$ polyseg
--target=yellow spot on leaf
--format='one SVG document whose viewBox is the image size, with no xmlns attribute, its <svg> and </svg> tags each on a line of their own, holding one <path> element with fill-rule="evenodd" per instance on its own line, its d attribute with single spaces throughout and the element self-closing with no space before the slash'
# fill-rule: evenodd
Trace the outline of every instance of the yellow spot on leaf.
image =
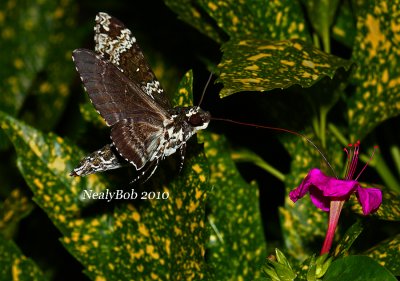
<svg viewBox="0 0 400 281">
<path fill-rule="evenodd" d="M 212 157 L 216 156 L 218 151 L 215 149 L 209 149 L 207 152 L 208 155 Z"/>
<path fill-rule="evenodd" d="M 49 169 L 58 171 L 62 172 L 66 170 L 66 165 L 64 159 L 58 157 L 54 159 L 54 161 L 48 164 Z"/>
<path fill-rule="evenodd" d="M 191 213 L 195 211 L 198 207 L 199 206 L 199 202 L 195 202 L 191 201 L 188 207 L 189 214 L 190 213 Z"/>
<path fill-rule="evenodd" d="M 264 57 L 270 57 L 271 55 L 272 54 L 261 53 L 256 55 L 246 58 L 248 59 L 246 60 L 256 61 Z"/>
<path fill-rule="evenodd" d="M 239 79 L 233 79 L 234 82 L 239 82 L 243 84 L 259 83 L 263 82 L 262 81 L 261 79 L 257 78 L 243 78 Z"/>
<path fill-rule="evenodd" d="M 302 50 L 303 48 L 303 46 L 302 45 L 298 43 L 294 43 L 293 46 L 294 48 L 298 50 Z"/>
<path fill-rule="evenodd" d="M 254 71 L 259 70 L 259 66 L 255 65 L 253 65 L 245 67 L 245 71 L 246 70 Z"/>
<path fill-rule="evenodd" d="M 80 233 L 76 231 L 75 231 L 73 232 L 72 232 L 71 236 L 71 240 L 75 242 L 77 242 L 79 239 Z"/>
<path fill-rule="evenodd" d="M 147 237 L 149 236 L 149 232 L 146 226 L 142 224 L 142 225 L 139 226 L 139 231 L 142 235 Z"/>
<path fill-rule="evenodd" d="M 23 60 L 22 60 L 19 58 L 18 58 L 14 60 L 14 67 L 17 69 L 21 69 L 24 67 L 24 63 Z"/>
<path fill-rule="evenodd" d="M 204 193 L 200 190 L 196 190 L 195 198 L 198 199 L 200 199 L 203 194 Z"/>
<path fill-rule="evenodd" d="M 139 222 L 141 218 L 139 213 L 137 212 L 133 212 L 131 215 L 131 217 L 134 221 Z"/>
<path fill-rule="evenodd" d="M 192 167 L 192 168 L 195 172 L 199 174 L 200 173 L 203 171 L 199 164 L 194 164 Z"/>
<path fill-rule="evenodd" d="M 30 140 L 29 142 L 29 146 L 33 152 L 36 156 L 41 157 L 42 155 L 42 154 L 36 142 L 34 141 L 36 140 Z"/>
<path fill-rule="evenodd" d="M 165 248 L 167 255 L 170 255 L 171 254 L 170 251 L 171 240 L 167 238 L 165 242 Z"/>
<path fill-rule="evenodd" d="M 232 19 L 232 23 L 233 25 L 237 25 L 239 22 L 239 18 L 237 16 L 233 16 Z"/>
<path fill-rule="evenodd" d="M 387 83 L 389 79 L 389 73 L 387 68 L 385 68 L 382 74 L 382 81 L 383 83 Z"/>
<path fill-rule="evenodd" d="M 216 11 L 218 7 L 218 6 L 211 2 L 210 3 L 209 1 L 208 6 L 212 11 Z"/>
<path fill-rule="evenodd" d="M 286 65 L 290 66 L 294 66 L 295 64 L 295 62 L 286 60 L 281 60 L 280 63 Z"/>
<path fill-rule="evenodd" d="M 197 18 L 201 18 L 201 16 L 199 12 L 195 9 L 191 9 L 193 17 Z"/>
<path fill-rule="evenodd" d="M 68 92 L 68 87 L 65 83 L 61 83 L 58 87 L 58 90 L 61 96 L 65 96 L 64 97 L 68 95 L 69 91 Z"/>
<path fill-rule="evenodd" d="M 196 222 L 192 222 L 190 225 L 191 232 L 193 233 L 199 226 Z"/>
<path fill-rule="evenodd" d="M 39 92 L 42 93 L 49 93 L 51 91 L 51 87 L 50 83 L 46 82 L 43 82 L 39 87 Z"/>
<path fill-rule="evenodd" d="M 91 238 L 91 236 L 87 234 L 84 234 L 82 238 L 83 241 L 89 241 Z"/>
<path fill-rule="evenodd" d="M 179 229 L 175 224 L 174 229 L 175 234 L 179 236 L 182 235 L 182 231 L 183 230 Z"/>
<path fill-rule="evenodd" d="M 180 209 L 181 208 L 183 203 L 181 198 L 177 198 L 175 201 L 177 208 Z"/>
<path fill-rule="evenodd" d="M 101 276 L 96 276 L 95 281 L 106 281 L 107 279 L 105 277 Z"/>
<path fill-rule="evenodd" d="M 137 268 L 138 273 L 139 272 L 143 272 L 144 270 L 144 266 L 142 265 L 138 265 Z"/>
<path fill-rule="evenodd" d="M 279 46 L 275 45 L 263 45 L 265 46 L 260 46 L 256 48 L 259 50 L 282 50 L 283 48 Z M 265 55 L 271 56 L 271 54 L 267 54 Z"/>
<path fill-rule="evenodd" d="M 10 28 L 11 27 L 7 27 L 3 29 L 2 34 L 3 39 L 10 39 L 14 37 L 15 33 L 14 29 Z"/>
<path fill-rule="evenodd" d="M 213 141 L 218 141 L 220 137 L 220 136 L 216 134 L 212 134 L 211 137 Z"/>
<path fill-rule="evenodd" d="M 21 273 L 20 266 L 19 268 L 20 261 L 19 259 L 15 259 L 15 260 L 12 266 L 12 280 L 18 280 L 16 281 L 20 280 L 19 277 L 19 276 Z"/>
<path fill-rule="evenodd" d="M 159 280 L 159 276 L 153 272 L 150 274 L 150 275 L 153 280 Z"/>
<path fill-rule="evenodd" d="M 379 20 L 372 16 L 372 15 L 368 14 L 366 18 L 366 26 L 368 27 L 369 31 L 367 37 L 364 39 L 372 45 L 372 48 L 369 48 L 369 56 L 372 57 L 376 56 L 376 53 L 379 43 L 384 41 L 385 40 L 385 36 L 381 33 Z"/>
<path fill-rule="evenodd" d="M 203 184 L 206 180 L 206 178 L 203 174 L 199 176 L 199 179 Z"/>
<path fill-rule="evenodd" d="M 341 37 L 345 37 L 345 31 L 342 29 L 336 26 L 334 26 L 333 29 L 333 33 Z"/>
<path fill-rule="evenodd" d="M 180 88 L 179 90 L 179 94 L 182 94 L 186 96 L 188 95 L 188 92 L 186 88 Z"/>
<path fill-rule="evenodd" d="M 0 11 L 0 24 L 3 24 L 5 19 L 5 17 L 4 12 Z"/>
<path fill-rule="evenodd" d="M 86 253 L 89 249 L 88 246 L 84 245 L 81 245 L 78 250 L 82 253 Z"/>
<path fill-rule="evenodd" d="M 44 186 L 43 186 L 42 182 L 39 182 L 41 181 L 37 178 L 35 178 L 33 182 L 37 187 L 39 190 L 42 190 Z"/>
<path fill-rule="evenodd" d="M 157 259 L 159 258 L 159 254 L 153 250 L 155 250 L 155 249 L 153 245 L 146 245 L 146 253 L 152 257 L 153 259 Z"/>
<path fill-rule="evenodd" d="M 55 19 L 59 19 L 63 17 L 64 15 L 64 11 L 63 9 L 59 7 L 59 8 L 56 9 L 54 13 L 54 17 Z"/>
<path fill-rule="evenodd" d="M 311 61 L 307 60 L 303 60 L 302 63 L 303 66 L 311 68 L 315 68 L 315 64 Z"/>
<path fill-rule="evenodd" d="M 98 219 L 94 219 L 93 221 L 92 219 L 91 225 L 94 227 L 96 227 L 100 225 L 100 223 Z M 83 221 L 80 222 L 83 223 Z"/>
<path fill-rule="evenodd" d="M 59 215 L 58 220 L 63 223 L 67 222 L 66 221 L 66 217 L 63 215 Z"/>
</svg>

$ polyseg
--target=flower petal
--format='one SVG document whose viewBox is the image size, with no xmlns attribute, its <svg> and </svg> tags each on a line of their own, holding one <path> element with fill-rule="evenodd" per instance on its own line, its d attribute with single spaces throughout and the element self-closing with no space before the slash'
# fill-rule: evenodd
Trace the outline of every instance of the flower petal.
<svg viewBox="0 0 400 281">
<path fill-rule="evenodd" d="M 311 188 L 310 186 L 310 197 L 313 204 L 318 208 L 326 212 L 330 210 L 330 198 L 326 197 L 323 196 L 322 191 L 312 186 Z"/>
<path fill-rule="evenodd" d="M 327 176 L 321 171 L 318 169 L 313 169 L 312 185 L 316 187 L 321 190 L 324 197 L 329 197 L 333 199 L 346 199 L 356 190 L 359 185 L 358 181 L 350 180 L 340 180 L 333 177 Z"/>
<path fill-rule="evenodd" d="M 299 186 L 290 192 L 289 195 L 290 199 L 294 202 L 301 198 L 306 194 L 308 193 L 310 185 L 311 185 L 310 178 L 311 177 L 310 175 L 312 171 L 313 170 L 311 170 L 304 179 Z"/>
<path fill-rule="evenodd" d="M 357 198 L 361 205 L 362 206 L 363 214 L 366 215 L 376 211 L 380 206 L 382 202 L 382 193 L 380 189 L 374 188 L 363 188 L 359 186 L 356 191 Z"/>
<path fill-rule="evenodd" d="M 292 201 L 295 202 L 309 192 L 310 192 L 310 196 L 313 203 L 316 207 L 322 210 L 327 211 L 329 210 L 330 201 L 334 199 L 337 200 L 347 200 L 350 195 L 359 187 L 359 182 L 352 180 L 340 180 L 333 177 L 327 176 L 319 169 L 313 168 L 307 175 L 300 185 L 295 189 L 290 192 L 289 196 Z"/>
</svg>

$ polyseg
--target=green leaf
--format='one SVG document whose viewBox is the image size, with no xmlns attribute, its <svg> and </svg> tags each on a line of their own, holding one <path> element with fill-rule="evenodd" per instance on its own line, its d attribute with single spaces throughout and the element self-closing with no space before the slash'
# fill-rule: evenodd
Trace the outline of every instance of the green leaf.
<svg viewBox="0 0 400 281">
<path fill-rule="evenodd" d="M 367 255 L 392 272 L 395 276 L 400 276 L 400 262 L 399 264 L 400 256 L 400 234 L 385 240 L 364 253 L 366 255 Z"/>
<path fill-rule="evenodd" d="M 172 100 L 172 104 L 174 107 L 178 106 L 185 107 L 192 106 L 193 104 L 193 71 L 189 70 L 184 76 L 181 80 L 178 86 L 178 88 Z"/>
<path fill-rule="evenodd" d="M 223 57 L 221 62 L 218 66 L 220 70 L 219 78 L 217 81 L 224 84 L 224 88 L 220 91 L 220 96 L 224 97 L 240 91 L 267 91 L 278 88 L 284 89 L 296 84 L 306 87 L 310 87 L 322 78 L 327 76 L 332 79 L 337 69 L 341 67 L 348 70 L 352 64 L 351 62 L 323 52 L 316 48 L 298 39 L 281 41 L 275 41 L 253 39 L 249 40 L 232 40 L 223 45 Z"/>
<path fill-rule="evenodd" d="M 221 35 L 213 24 L 209 22 L 207 15 L 198 7 L 194 1 L 188 0 L 164 0 L 164 3 L 179 16 L 179 18 L 200 31 L 202 33 L 219 43 L 223 42 Z"/>
<path fill-rule="evenodd" d="M 231 153 L 231 157 L 234 161 L 239 163 L 242 162 L 248 162 L 252 163 L 257 166 L 266 171 L 280 180 L 283 181 L 285 177 L 285 175 L 283 174 L 268 163 L 258 155 L 252 151 L 247 149 L 237 149 Z"/>
<path fill-rule="evenodd" d="M 8 113 L 14 115 L 19 111 L 23 103 L 36 75 L 43 67 L 47 53 L 48 41 L 48 36 L 51 29 L 51 14 L 54 10 L 55 6 L 55 1 L 24 1 L 6 0 L 0 2 L 0 27 L 2 31 L 0 39 L 2 48 L 2 55 L 0 55 L 0 63 L 2 66 L 0 70 L 0 76 L 3 82 L 0 85 L 1 99 L 0 106 L 0 110 Z"/>
<path fill-rule="evenodd" d="M 253 280 L 257 277 L 256 273 L 258 268 L 262 261 L 266 256 L 266 246 L 259 207 L 258 190 L 256 184 L 249 184 L 242 178 L 230 156 L 226 139 L 220 135 L 204 132 L 202 136 L 204 140 L 205 153 L 210 164 L 211 174 L 210 182 L 213 188 L 208 201 L 210 212 L 208 219 L 211 230 L 211 236 L 209 246 L 209 260 L 212 266 L 215 267 L 215 280 Z"/>
<path fill-rule="evenodd" d="M 332 37 L 341 43 L 348 48 L 352 48 L 356 35 L 356 26 L 354 17 L 352 11 L 352 7 L 350 7 L 350 1 L 342 1 L 338 10 L 337 9 L 337 14 L 336 19 L 332 27 Z"/>
<path fill-rule="evenodd" d="M 73 25 L 75 16 L 74 5 L 72 1 L 38 1 L 11 0 L 0 2 L 0 27 L 2 34 L 0 41 L 2 48 L 0 78 L 2 82 L 0 86 L 0 110 L 15 116 L 21 109 L 27 97 L 32 97 L 29 101 L 29 107 L 26 107 L 22 115 L 24 119 L 36 124 L 47 130 L 54 126 L 63 112 L 69 93 L 69 83 L 73 73 L 73 68 L 65 67 L 66 63 L 71 63 L 71 51 L 74 40 L 71 34 L 76 34 L 76 30 Z M 0 131 L 0 147 L 6 147 L 5 135 Z"/>
<path fill-rule="evenodd" d="M 378 218 L 382 220 L 395 221 L 400 221 L 400 198 L 399 194 L 395 192 L 389 191 L 386 188 L 377 186 L 382 190 L 382 203 L 378 210 L 374 213 L 369 215 L 370 216 Z M 362 208 L 357 199 L 356 196 L 351 196 L 348 202 L 353 212 L 363 216 Z"/>
<path fill-rule="evenodd" d="M 103 128 L 107 126 L 105 121 L 96 110 L 93 105 L 89 102 L 82 104 L 80 104 L 79 109 L 82 116 L 85 121 L 93 124 L 97 127 L 99 128 Z"/>
<path fill-rule="evenodd" d="M 341 257 L 348 256 L 349 254 L 349 250 L 352 245 L 359 235 L 360 235 L 364 228 L 360 220 L 359 220 L 350 227 L 343 236 L 333 252 L 334 256 L 337 257 Z"/>
<path fill-rule="evenodd" d="M 325 281 L 337 280 L 346 281 L 365 281 L 363 280 L 375 281 L 373 280 L 380 281 L 384 280 L 387 281 L 396 281 L 397 279 L 386 269 L 370 258 L 365 256 L 350 256 L 336 260 L 332 263 L 323 279 Z"/>
<path fill-rule="evenodd" d="M 28 101 L 32 104 L 35 104 L 34 113 L 30 110 L 24 111 L 22 118 L 32 124 L 41 129 L 46 131 L 52 129 L 58 122 L 65 109 L 70 92 L 70 83 L 76 74 L 72 61 L 72 50 L 77 47 L 77 42 L 81 42 L 82 32 L 77 32 L 76 21 L 77 9 L 74 1 L 53 1 L 58 4 L 51 13 L 48 20 L 51 25 L 51 34 L 46 34 L 47 46 L 47 54 L 45 62 L 45 66 L 41 73 L 36 77 L 35 81 L 30 90 L 34 99 Z"/>
<path fill-rule="evenodd" d="M 354 75 L 354 81 L 356 85 L 355 95 L 351 96 L 348 100 L 348 115 L 350 132 L 353 140 L 361 139 L 376 126 L 386 119 L 396 116 L 400 113 L 400 70 L 399 66 L 400 48 L 399 42 L 400 38 L 398 30 L 400 13 L 400 0 L 393 1 L 388 7 L 387 1 L 382 1 L 378 0 L 373 4 L 368 1 L 369 7 L 358 17 L 357 28 L 357 36 L 355 40 L 355 46 L 353 51 L 352 60 L 358 63 L 357 70 Z"/>
<path fill-rule="evenodd" d="M 0 280 L 8 280 L 31 281 L 37 280 L 40 281 L 45 280 L 49 280 L 41 271 L 39 267 L 30 259 L 24 256 L 14 242 L 6 239 L 0 235 Z"/>
<path fill-rule="evenodd" d="M 71 178 L 68 174 L 79 162 L 84 154 L 81 150 L 65 141 L 61 138 L 51 133 L 45 134 L 31 127 L 4 113 L 0 113 L 0 126 L 9 137 L 15 148 L 18 156 L 17 161 L 18 167 L 34 194 L 34 199 L 42 209 L 46 211 L 53 222 L 64 234 L 69 233 L 71 228 L 70 221 L 74 221 L 79 216 L 80 208 L 86 205 L 80 198 L 81 191 L 88 188 L 97 191 L 105 190 L 105 186 L 100 182 L 98 176 L 94 175 L 84 178 Z"/>
<path fill-rule="evenodd" d="M 47 55 L 47 37 L 51 29 L 51 25 L 48 19 L 55 6 L 55 1 L 24 1 L 6 0 L 0 2 L 0 29 L 2 30 L 0 38 L 0 43 L 2 51 L 0 57 L 0 78 L 2 82 L 0 84 L 0 111 L 4 111 L 10 114 L 15 115 L 19 112 L 28 94 L 28 91 L 34 81 L 36 74 L 43 68 L 46 55 Z M 7 145 L 6 138 L 0 130 L 0 148 L 4 149 Z"/>
<path fill-rule="evenodd" d="M 340 1 L 338 0 L 303 0 L 302 2 L 305 6 L 307 10 L 310 21 L 314 29 L 319 36 L 323 38 L 329 36 L 329 32 L 335 16 L 338 5 Z"/>
<path fill-rule="evenodd" d="M 14 189 L 6 199 L 0 205 L 0 233 L 1 231 L 6 238 L 11 237 L 20 220 L 28 215 L 32 211 L 34 206 L 27 196 L 19 189 Z"/>
<path fill-rule="evenodd" d="M 285 1 L 264 1 L 260 0 L 252 1 L 242 1 L 226 0 L 222 1 L 212 0 L 199 0 L 200 4 L 207 13 L 215 20 L 219 27 L 229 35 L 230 39 L 239 38 L 250 38 L 284 40 L 284 39 L 299 38 L 305 40 L 309 39 L 306 29 L 305 22 L 300 5 L 297 1 L 283 0 Z"/>
</svg>

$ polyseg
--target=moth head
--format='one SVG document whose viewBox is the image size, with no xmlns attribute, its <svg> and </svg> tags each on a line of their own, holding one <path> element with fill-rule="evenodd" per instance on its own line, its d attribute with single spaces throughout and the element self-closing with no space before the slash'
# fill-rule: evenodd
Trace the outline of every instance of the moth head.
<svg viewBox="0 0 400 281">
<path fill-rule="evenodd" d="M 211 117 L 210 113 L 207 111 L 202 110 L 200 107 L 195 106 L 195 107 L 188 108 L 185 114 L 187 118 L 187 121 L 196 131 L 201 130 L 207 128 L 208 125 L 210 121 Z"/>
</svg>

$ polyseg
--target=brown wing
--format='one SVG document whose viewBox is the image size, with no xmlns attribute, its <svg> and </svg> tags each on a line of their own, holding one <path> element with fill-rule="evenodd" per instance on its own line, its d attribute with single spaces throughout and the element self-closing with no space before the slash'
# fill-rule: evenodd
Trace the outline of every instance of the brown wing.
<svg viewBox="0 0 400 281">
<path fill-rule="evenodd" d="M 130 30 L 126 28 L 122 22 L 106 13 L 101 12 L 96 15 L 95 36 L 94 35 L 96 53 L 102 56 L 105 60 L 110 62 L 116 66 L 133 82 L 139 84 L 144 92 L 159 104 L 165 108 L 171 108 L 170 103 L 165 94 L 159 82 L 147 62 L 140 48 Z"/>
<path fill-rule="evenodd" d="M 157 152 L 156 150 L 162 139 L 163 131 L 162 123 L 154 122 L 137 122 L 128 118 L 119 122 L 112 127 L 111 134 L 111 138 L 118 151 L 125 159 L 133 164 L 137 170 L 140 170 L 150 159 L 153 153 Z"/>
<path fill-rule="evenodd" d="M 106 61 L 92 51 L 84 49 L 78 49 L 73 52 L 73 59 L 82 81 L 89 96 L 94 106 L 107 123 L 107 125 L 111 126 L 124 119 L 133 119 L 138 121 L 157 120 L 162 123 L 165 119 L 170 119 L 168 112 L 147 95 L 140 87 L 129 79 L 114 65 Z"/>
</svg>

